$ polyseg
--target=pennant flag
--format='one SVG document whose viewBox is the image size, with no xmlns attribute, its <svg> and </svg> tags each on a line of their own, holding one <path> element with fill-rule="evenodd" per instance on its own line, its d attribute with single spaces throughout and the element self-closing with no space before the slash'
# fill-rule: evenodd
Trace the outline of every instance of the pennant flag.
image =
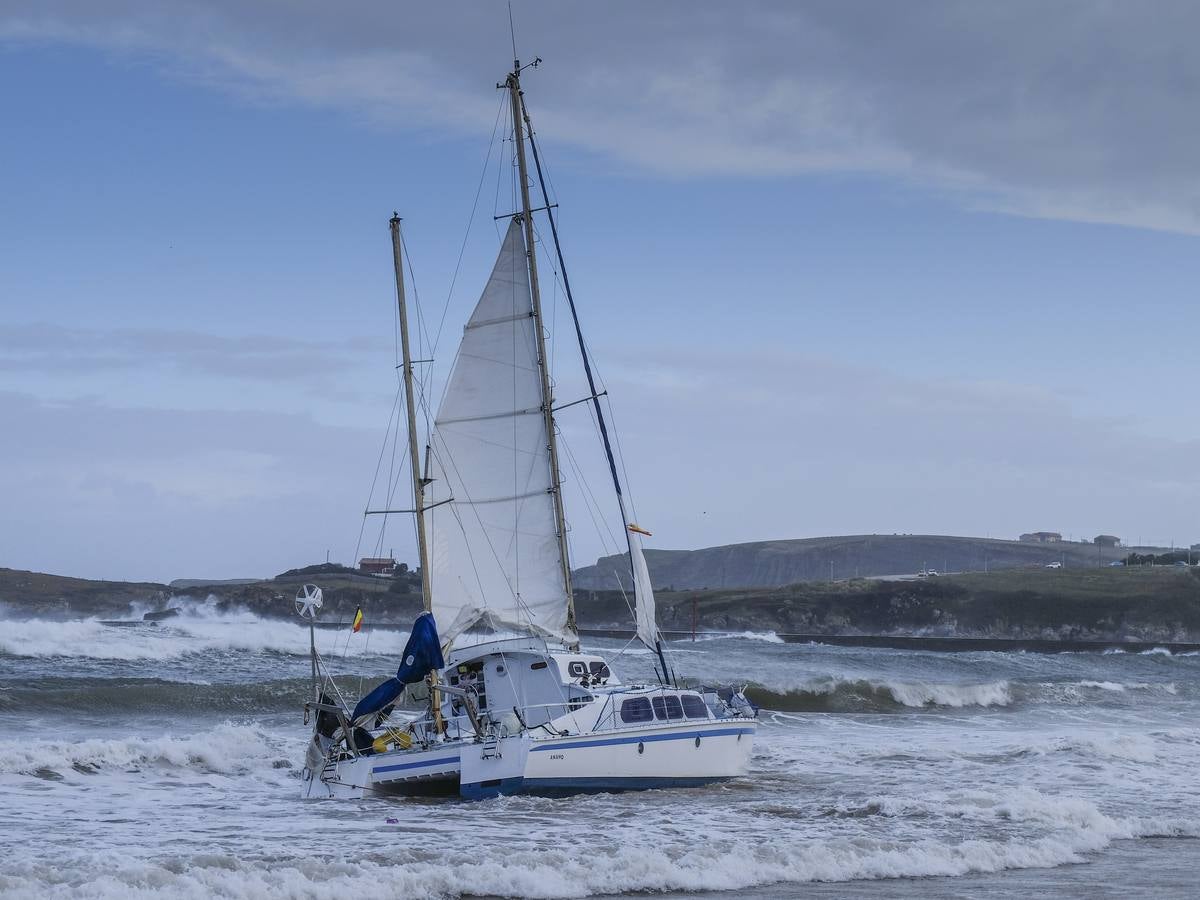
<svg viewBox="0 0 1200 900">
<path fill-rule="evenodd" d="M 646 536 L 652 536 L 652 533 L 633 523 L 629 523 L 628 528 L 631 532 Z"/>
<path fill-rule="evenodd" d="M 357 634 L 361 628 L 363 620 L 363 615 L 361 607 L 358 607 L 354 616 L 352 624 L 352 631 Z"/>
</svg>

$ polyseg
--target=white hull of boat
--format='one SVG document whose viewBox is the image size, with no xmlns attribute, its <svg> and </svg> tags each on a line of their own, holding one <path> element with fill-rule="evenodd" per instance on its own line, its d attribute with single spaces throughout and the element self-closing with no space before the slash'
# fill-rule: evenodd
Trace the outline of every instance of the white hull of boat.
<svg viewBox="0 0 1200 900">
<path fill-rule="evenodd" d="M 330 761 L 321 772 L 304 771 L 303 798 L 308 799 L 334 798 L 339 799 L 356 799 L 370 794 L 456 792 L 458 787 L 460 767 L 460 750 L 467 744 L 449 743 L 424 750 L 397 750 Z"/>
<path fill-rule="evenodd" d="M 730 779 L 746 774 L 757 723 L 750 718 L 694 722 L 557 737 L 534 738 L 524 735 L 503 739 L 493 745 L 475 744 L 463 749 L 460 793 L 471 800 L 518 793 L 566 794 L 692 786 Z"/>
<path fill-rule="evenodd" d="M 490 742 L 453 742 L 423 750 L 400 750 L 332 761 L 320 772 L 304 771 L 304 798 L 355 799 L 374 794 L 456 792 L 471 800 L 521 793 L 562 794 L 695 786 L 738 777 L 747 771 L 757 723 L 749 718 L 620 729 L 579 735 L 535 738 L 523 734 Z"/>
</svg>

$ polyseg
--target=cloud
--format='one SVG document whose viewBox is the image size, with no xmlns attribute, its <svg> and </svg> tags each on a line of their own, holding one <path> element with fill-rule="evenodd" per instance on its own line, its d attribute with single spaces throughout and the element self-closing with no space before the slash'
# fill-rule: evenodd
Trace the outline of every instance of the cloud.
<svg viewBox="0 0 1200 900">
<path fill-rule="evenodd" d="M 194 331 L 142 329 L 93 329 L 44 324 L 12 324 L 0 329 L 0 371 L 78 375 L 105 371 L 168 369 L 182 374 L 269 381 L 322 381 L 357 368 L 364 352 L 378 356 L 387 351 L 384 342 L 370 336 L 336 341 L 309 341 L 270 335 L 224 336 Z"/>
<path fill-rule="evenodd" d="M 1194 513 L 1200 492 L 1190 475 L 1200 444 L 1146 437 L 1135 419 L 1079 416 L 1068 399 L 1043 387 L 907 377 L 886 370 L 780 351 L 703 355 L 658 349 L 652 358 L 632 352 L 610 359 L 608 386 L 616 400 L 616 430 L 637 516 L 655 532 L 655 546 L 684 548 L 825 534 L 901 531 L 1009 536 L 1040 528 L 1090 536 L 1102 532 L 1162 543 L 1194 541 Z M 92 399 L 58 401 L 0 392 L 0 493 L 10 514 L 0 520 L 1 564 L 97 576 L 161 579 L 265 574 L 321 559 L 327 546 L 349 561 L 379 451 L 379 430 L 325 425 L 310 415 L 277 412 L 128 408 Z M 611 548 L 592 525 L 589 507 L 610 520 L 615 511 L 604 463 L 584 404 L 561 413 L 574 562 L 584 565 Z M 409 522 L 393 521 L 381 544 L 374 519 L 362 552 L 381 546 L 413 559 Z M 403 494 L 403 465 L 392 465 Z M 562 397 L 580 386 L 563 381 Z"/>
<path fill-rule="evenodd" d="M 544 56 L 547 68 L 526 80 L 540 129 L 546 136 L 658 175 L 768 177 L 829 172 L 869 172 L 955 192 L 965 204 L 1017 214 L 1200 233 L 1200 185 L 1194 177 L 1200 126 L 1192 110 L 1200 69 L 1191 39 L 1200 27 L 1200 7 L 1175 0 L 1156 2 L 1152 15 L 1136 4 L 1082 2 L 928 3 L 566 3 L 516 2 L 519 53 Z M 312 104 L 349 110 L 383 124 L 430 131 L 487 134 L 498 103 L 489 88 L 510 62 L 506 15 L 500 4 L 269 3 L 222 0 L 165 6 L 145 0 L 104 4 L 43 0 L 11 3 L 0 21 L 0 40 L 73 42 L 154 61 L 167 73 L 227 89 L 252 102 Z"/>
<path fill-rule="evenodd" d="M 1194 509 L 1200 494 L 1192 474 L 1200 442 L 1163 440 L 1142 434 L 1137 419 L 1080 416 L 1067 398 L 1039 386 L 909 377 L 885 370 L 802 355 L 761 351 L 717 356 L 659 352 L 651 366 L 632 357 L 609 369 L 612 395 L 623 399 L 618 410 L 623 450 L 639 513 L 667 546 L 683 548 L 799 536 L 900 531 L 1011 536 L 1040 527 L 1078 535 L 1107 532 L 1161 541 L 1195 539 Z M 577 451 L 591 436 L 579 419 L 567 424 L 567 439 Z"/>
</svg>

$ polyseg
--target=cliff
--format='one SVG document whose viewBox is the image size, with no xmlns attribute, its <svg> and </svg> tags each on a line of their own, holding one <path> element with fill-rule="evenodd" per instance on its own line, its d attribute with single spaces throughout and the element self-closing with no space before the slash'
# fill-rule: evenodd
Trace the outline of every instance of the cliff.
<svg viewBox="0 0 1200 900">
<path fill-rule="evenodd" d="M 664 631 L 690 632 L 694 617 L 698 631 L 770 631 L 818 635 L 894 634 L 1021 639 L 1200 642 L 1200 569 L 1168 567 L 1077 570 L 1019 570 L 900 581 L 858 579 L 845 582 L 800 584 L 779 588 L 657 592 L 658 619 Z M 590 592 L 578 599 L 581 625 L 629 628 L 629 615 L 620 592 Z"/>
<path fill-rule="evenodd" d="M 864 578 L 916 573 L 927 567 L 941 572 L 990 571 L 1061 563 L 1067 568 L 1089 568 L 1123 558 L 1129 551 L 1122 548 L 1098 548 L 1092 543 L 1064 542 L 1045 544 L 983 538 L 927 535 L 857 535 L 735 544 L 696 550 L 646 549 L 645 554 L 655 589 L 686 590 L 783 586 L 800 582 Z M 601 558 L 596 564 L 575 571 L 575 585 L 584 590 L 613 590 L 619 582 L 629 589 L 627 556 L 621 555 Z"/>
</svg>

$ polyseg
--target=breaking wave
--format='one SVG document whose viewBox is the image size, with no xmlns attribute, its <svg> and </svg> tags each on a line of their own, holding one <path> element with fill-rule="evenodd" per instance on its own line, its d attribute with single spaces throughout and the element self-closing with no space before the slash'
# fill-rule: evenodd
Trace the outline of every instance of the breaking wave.
<svg viewBox="0 0 1200 900">
<path fill-rule="evenodd" d="M 1178 694 L 1176 682 L 1123 682 L 1088 680 L 1065 682 L 1030 682 L 998 680 L 975 683 L 946 683 L 870 677 L 817 676 L 787 688 L 758 684 L 749 686 L 748 695 L 760 707 L 781 712 L 884 712 L 926 708 L 1005 707 L 1021 704 L 1059 703 L 1076 705 L 1102 701 L 1112 703 L 1125 702 L 1122 698 L 1134 692 L 1149 692 L 1171 696 Z"/>
<path fill-rule="evenodd" d="M 94 619 L 67 621 L 39 620 L 5 620 L 0 635 L 0 655 L 29 658 L 77 658 L 126 661 L 179 659 L 191 655 L 216 652 L 261 652 L 307 657 L 309 650 L 309 628 L 295 622 L 262 618 L 251 613 L 219 613 L 205 606 L 187 609 L 184 614 L 160 623 L 118 622 Z M 321 652 L 354 655 L 393 655 L 402 651 L 407 632 L 367 629 L 357 635 L 344 631 L 319 630 L 316 638 Z"/>
<path fill-rule="evenodd" d="M 833 676 L 811 678 L 794 688 L 777 690 L 759 685 L 751 685 L 747 693 L 754 702 L 764 708 L 781 711 L 889 711 L 930 707 L 1007 706 L 1013 702 L 1011 686 L 1006 680 L 972 684 L 936 683 L 844 678 Z"/>
<path fill-rule="evenodd" d="M 774 631 L 758 632 L 750 631 L 740 632 L 711 633 L 697 632 L 694 641 L 736 640 L 754 640 L 768 643 L 781 644 L 786 642 Z"/>
<path fill-rule="evenodd" d="M 55 780 L 72 771 L 84 774 L 96 774 L 106 770 L 127 770 L 155 767 L 206 773 L 241 774 L 256 770 L 291 768 L 287 754 L 296 750 L 286 742 L 274 739 L 260 727 L 225 723 L 210 730 L 182 737 L 169 736 L 105 739 L 34 741 L 0 741 L 0 773 L 31 775 Z"/>
</svg>

